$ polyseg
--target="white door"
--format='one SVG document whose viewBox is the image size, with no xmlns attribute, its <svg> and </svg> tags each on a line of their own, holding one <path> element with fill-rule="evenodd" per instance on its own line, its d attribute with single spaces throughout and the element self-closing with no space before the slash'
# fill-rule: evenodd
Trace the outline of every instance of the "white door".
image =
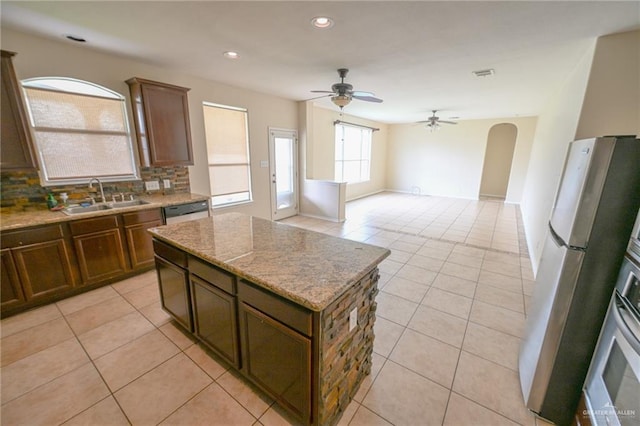
<svg viewBox="0 0 640 426">
<path fill-rule="evenodd" d="M 298 180 L 297 165 L 298 161 L 297 144 L 297 132 L 293 130 L 276 129 L 270 128 L 269 133 L 270 168 L 271 182 L 271 192 L 272 220 L 277 220 L 296 215 L 298 211 Z"/>
</svg>

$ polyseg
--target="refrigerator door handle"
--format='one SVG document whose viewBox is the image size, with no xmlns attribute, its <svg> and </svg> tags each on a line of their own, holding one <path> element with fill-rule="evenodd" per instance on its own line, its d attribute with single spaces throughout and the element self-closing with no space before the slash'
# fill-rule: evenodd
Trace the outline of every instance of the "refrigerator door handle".
<svg viewBox="0 0 640 426">
<path fill-rule="evenodd" d="M 586 251 L 587 247 L 581 247 L 568 245 L 555 231 L 552 226 L 551 222 L 549 222 L 549 226 L 550 234 L 552 238 L 559 247 L 564 247 L 570 250 L 581 251 Z"/>
</svg>

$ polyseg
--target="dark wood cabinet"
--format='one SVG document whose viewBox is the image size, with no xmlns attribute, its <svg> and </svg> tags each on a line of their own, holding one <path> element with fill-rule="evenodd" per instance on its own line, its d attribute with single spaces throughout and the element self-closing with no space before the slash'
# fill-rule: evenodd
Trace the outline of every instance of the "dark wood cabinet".
<svg viewBox="0 0 640 426">
<path fill-rule="evenodd" d="M 311 340 L 262 312 L 245 303 L 241 303 L 239 309 L 240 313 L 241 333 L 243 353 L 243 368 L 247 376 L 298 417 L 302 419 L 309 419 L 311 408 Z"/>
<path fill-rule="evenodd" d="M 191 293 L 194 324 L 194 334 L 213 351 L 235 367 L 240 369 L 240 361 L 238 341 L 237 312 L 235 292 L 235 277 L 212 266 L 207 265 L 194 258 L 189 258 L 189 262 Z M 199 276 L 193 274 L 198 272 Z"/>
<path fill-rule="evenodd" d="M 57 300 L 97 287 L 152 268 L 154 264 L 154 250 L 152 237 L 146 230 L 152 227 L 162 225 L 161 209 L 155 208 L 145 210 L 74 220 L 63 223 L 3 232 L 0 240 L 2 249 L 1 292 L 1 316 L 10 315 L 40 304 Z M 182 266 L 186 268 L 186 257 Z"/>
<path fill-rule="evenodd" d="M 240 331 L 243 364 L 242 369 L 244 373 L 248 377 L 296 416 L 308 423 L 311 414 L 312 324 L 313 320 L 312 313 L 303 308 L 242 280 L 238 285 L 238 303 Z"/>
<path fill-rule="evenodd" d="M 0 292 L 0 306 L 3 308 L 8 308 L 20 305 L 25 302 L 24 295 L 21 288 L 20 282 L 10 249 L 5 249 L 0 251 L 1 267 L 1 272 L 0 283 L 1 287 Z"/>
<path fill-rule="evenodd" d="M 92 284 L 111 279 L 124 274 L 130 269 L 125 259 L 125 250 L 122 241 L 118 215 L 114 215 L 73 221 L 70 226 L 77 255 L 83 284 Z"/>
<path fill-rule="evenodd" d="M 146 230 L 163 224 L 161 213 L 159 209 L 148 210 L 124 214 L 122 215 L 131 266 L 133 270 L 145 269 L 154 265 L 154 255 L 152 239 L 151 235 Z"/>
<path fill-rule="evenodd" d="M 0 168 L 4 171 L 34 170 L 38 168 L 24 105 L 22 99 L 20 87 L 12 62 L 12 58 L 16 53 L 1 50 L 1 83 L 0 87 L 1 97 L 0 111 L 1 115 L 0 162 Z"/>
<path fill-rule="evenodd" d="M 153 239 L 162 307 L 205 345 L 241 372 L 244 376 L 274 399 L 283 407 L 304 424 L 316 423 L 312 416 L 312 399 L 314 375 L 314 347 L 318 350 L 318 330 L 314 331 L 314 325 L 318 320 L 312 311 L 240 278 L 227 270 L 183 251 L 158 239 Z"/>
<path fill-rule="evenodd" d="M 171 314 L 184 328 L 192 332 L 193 325 L 188 280 L 188 271 L 160 257 L 156 256 L 155 260 L 160 291 L 161 304 L 164 310 Z"/>
<path fill-rule="evenodd" d="M 193 158 L 187 93 L 190 89 L 135 77 L 127 80 L 130 90 L 133 111 L 141 163 L 142 167 L 177 165 L 193 165 Z"/>
<path fill-rule="evenodd" d="M 58 224 L 5 233 L 2 237 L 2 246 L 3 250 L 2 295 L 3 307 L 12 307 L 35 300 L 44 299 L 61 292 L 73 289 L 76 283 L 76 274 L 63 226 Z M 4 291 L 10 291 L 9 295 L 5 295 Z M 13 284 L 5 283 L 6 279 Z"/>
</svg>

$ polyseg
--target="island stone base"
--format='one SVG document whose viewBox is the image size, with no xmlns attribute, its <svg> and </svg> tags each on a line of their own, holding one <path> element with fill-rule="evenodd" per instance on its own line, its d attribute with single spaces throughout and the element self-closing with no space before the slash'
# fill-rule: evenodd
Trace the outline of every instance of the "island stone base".
<svg viewBox="0 0 640 426">
<path fill-rule="evenodd" d="M 377 286 L 379 277 L 378 269 L 374 268 L 322 312 L 320 325 L 319 380 L 318 417 L 316 423 L 322 425 L 332 425 L 337 423 L 358 390 L 363 379 L 371 372 L 376 304 L 375 297 L 378 291 Z M 349 330 L 350 322 L 350 313 L 357 307 L 357 325 L 353 330 Z"/>
</svg>

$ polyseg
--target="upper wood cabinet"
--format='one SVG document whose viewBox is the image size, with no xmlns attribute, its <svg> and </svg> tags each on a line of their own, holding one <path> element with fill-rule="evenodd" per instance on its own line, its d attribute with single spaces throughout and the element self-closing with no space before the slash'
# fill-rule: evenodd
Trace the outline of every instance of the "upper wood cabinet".
<svg viewBox="0 0 640 426">
<path fill-rule="evenodd" d="M 16 53 L 1 50 L 1 102 L 0 109 L 1 113 L 0 166 L 1 170 L 34 170 L 38 167 L 28 126 L 27 116 L 22 99 L 20 87 L 12 62 L 12 58 Z"/>
<path fill-rule="evenodd" d="M 193 165 L 193 159 L 189 117 L 187 93 L 190 89 L 135 77 L 127 80 L 130 90 L 141 164 L 144 167 L 178 165 Z"/>
</svg>

